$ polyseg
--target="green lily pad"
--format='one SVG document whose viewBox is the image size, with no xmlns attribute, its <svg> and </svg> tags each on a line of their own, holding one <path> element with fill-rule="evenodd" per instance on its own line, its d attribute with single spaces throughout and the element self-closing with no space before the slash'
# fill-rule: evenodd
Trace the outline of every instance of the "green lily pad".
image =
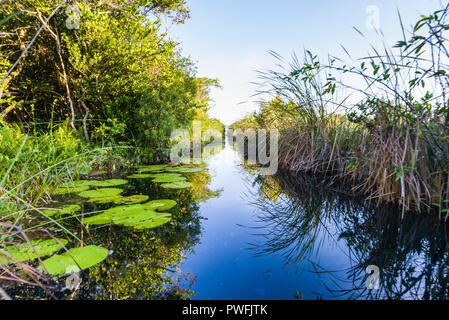
<svg viewBox="0 0 449 320">
<path fill-rule="evenodd" d="M 110 179 L 108 180 L 103 181 L 93 180 L 91 182 L 92 184 L 90 185 L 97 187 L 111 187 L 123 185 L 128 183 L 128 181 L 127 180 L 119 179 Z"/>
<path fill-rule="evenodd" d="M 132 205 L 116 207 L 108 210 L 101 214 L 91 217 L 83 219 L 83 223 L 87 225 L 102 225 L 112 223 L 125 226 L 132 227 L 139 229 L 148 228 L 154 228 L 170 221 L 172 216 L 168 213 L 162 213 L 154 211 L 143 205 L 136 204 L 138 205 Z"/>
<path fill-rule="evenodd" d="M 161 164 L 157 165 L 147 165 L 141 166 L 140 165 L 139 170 L 143 170 L 143 169 L 151 171 L 156 171 L 165 169 L 168 165 L 164 164 Z"/>
<path fill-rule="evenodd" d="M 6 256 L 11 257 L 19 262 L 23 262 L 37 258 L 35 251 L 36 251 L 38 256 L 41 257 L 49 255 L 63 248 L 68 242 L 66 239 L 49 239 L 47 240 L 36 240 L 30 241 L 31 245 L 35 248 L 33 250 L 28 243 L 22 243 L 18 245 L 14 246 L 9 246 L 4 249 L 0 249 L 0 256 Z M 0 257 L 0 264 L 4 264 L 13 263 L 8 258 Z M 58 241 L 61 243 L 59 245 Z"/>
<path fill-rule="evenodd" d="M 164 188 L 173 189 L 181 189 L 188 188 L 192 186 L 192 183 L 184 181 L 180 181 L 180 182 L 167 183 L 160 185 Z"/>
<path fill-rule="evenodd" d="M 113 202 L 116 204 L 137 204 L 148 200 L 150 198 L 146 195 L 132 195 L 134 196 L 125 197 L 121 197 Z"/>
<path fill-rule="evenodd" d="M 153 174 L 134 174 L 129 176 L 126 178 L 133 179 L 143 179 L 152 178 L 153 176 Z"/>
<path fill-rule="evenodd" d="M 143 204 L 142 206 L 147 209 L 160 211 L 164 210 L 168 210 L 176 206 L 177 202 L 173 200 L 163 199 L 159 199 L 161 200 L 154 200 Z"/>
<path fill-rule="evenodd" d="M 142 205 L 136 204 L 137 205 L 132 205 L 120 206 L 112 208 L 98 215 L 91 217 L 85 218 L 81 221 L 87 225 L 101 225 L 106 224 L 113 223 L 113 218 L 122 215 L 128 215 L 137 214 L 141 212 L 146 210 Z"/>
<path fill-rule="evenodd" d="M 137 172 L 141 173 L 148 172 L 160 172 L 164 170 L 167 166 L 168 165 L 155 165 L 153 166 L 148 166 L 142 167 L 137 170 Z"/>
<path fill-rule="evenodd" d="M 69 185 L 69 186 L 76 187 L 83 187 L 88 186 L 90 187 L 94 181 L 95 180 L 77 180 L 79 181 L 75 181 L 70 184 Z"/>
<path fill-rule="evenodd" d="M 158 227 L 171 221 L 171 214 L 147 211 L 135 216 L 124 219 L 119 220 L 115 223 L 119 224 L 137 229 L 149 229 Z"/>
<path fill-rule="evenodd" d="M 90 189 L 90 187 L 88 186 L 83 186 L 69 187 L 63 186 L 57 188 L 54 193 L 56 195 L 63 195 L 73 193 L 77 193 L 85 191 Z"/>
<path fill-rule="evenodd" d="M 59 215 L 68 214 L 73 214 L 81 210 L 81 207 L 78 205 L 67 205 L 58 209 L 47 209 L 42 211 L 45 215 L 49 217 L 59 214 Z"/>
<path fill-rule="evenodd" d="M 166 171 L 171 172 L 188 173 L 194 173 L 206 170 L 206 168 L 202 168 L 186 167 L 172 167 L 174 168 L 170 168 L 166 169 Z"/>
<path fill-rule="evenodd" d="M 80 197 L 87 198 L 99 198 L 115 196 L 120 194 L 124 191 L 122 189 L 114 188 L 103 188 L 105 189 L 101 189 L 91 190 L 85 191 L 78 194 Z"/>
<path fill-rule="evenodd" d="M 186 181 L 186 178 L 182 176 L 176 176 L 160 175 L 159 177 L 155 177 L 153 180 L 153 182 L 160 183 L 164 183 L 177 182 Z"/>
<path fill-rule="evenodd" d="M 117 195 L 115 196 L 101 197 L 97 198 L 93 198 L 88 200 L 89 203 L 96 203 L 101 204 L 114 203 L 117 201 L 118 201 L 124 197 L 120 195 Z"/>
<path fill-rule="evenodd" d="M 51 275 L 62 275 L 87 269 L 105 260 L 109 253 L 107 249 L 93 245 L 84 247 L 70 249 L 69 251 L 62 254 L 53 256 L 43 261 L 44 269 L 41 265 L 38 269 L 41 271 L 47 270 Z"/>
</svg>

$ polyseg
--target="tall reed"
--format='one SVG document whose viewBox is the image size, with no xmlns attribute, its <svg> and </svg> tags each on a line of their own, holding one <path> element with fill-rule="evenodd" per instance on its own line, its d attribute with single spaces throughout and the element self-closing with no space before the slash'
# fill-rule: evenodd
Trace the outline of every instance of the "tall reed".
<svg viewBox="0 0 449 320">
<path fill-rule="evenodd" d="M 330 55 L 326 64 L 310 51 L 305 50 L 303 61 L 294 55 L 288 64 L 277 54 L 271 53 L 278 60 L 280 69 L 261 72 L 258 94 L 262 99 L 262 110 L 250 120 L 269 128 L 276 127 L 282 131 L 279 154 L 280 167 L 299 173 L 309 173 L 325 177 L 331 184 L 340 183 L 353 193 L 365 194 L 368 199 L 378 202 L 396 202 L 402 206 L 402 212 L 438 210 L 441 217 L 449 217 L 448 173 L 449 155 L 449 112 L 446 92 L 449 87 L 448 69 L 449 53 L 446 46 L 446 34 L 449 27 L 449 6 L 419 19 L 408 38 L 399 16 L 404 37 L 392 48 L 385 46 L 381 49 L 372 46 L 372 55 L 347 63 L 342 59 Z M 272 121 L 266 121 L 270 113 Z"/>
</svg>

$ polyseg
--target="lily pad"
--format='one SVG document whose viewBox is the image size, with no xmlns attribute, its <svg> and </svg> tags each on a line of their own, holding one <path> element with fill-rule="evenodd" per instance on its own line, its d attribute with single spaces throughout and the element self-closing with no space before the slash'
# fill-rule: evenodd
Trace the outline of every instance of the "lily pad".
<svg viewBox="0 0 449 320">
<path fill-rule="evenodd" d="M 159 199 L 161 200 L 154 200 L 146 203 L 142 205 L 143 207 L 148 209 L 160 211 L 164 210 L 168 210 L 176 206 L 177 202 L 173 200 L 163 199 Z"/>
<path fill-rule="evenodd" d="M 120 195 L 117 195 L 115 196 L 101 197 L 97 198 L 93 198 L 87 201 L 90 203 L 96 203 L 101 204 L 114 203 L 117 201 L 118 201 L 124 197 Z"/>
<path fill-rule="evenodd" d="M 112 208 L 98 215 L 91 217 L 85 218 L 81 221 L 87 225 L 101 225 L 106 224 L 113 223 L 113 219 L 122 215 L 130 215 L 137 214 L 143 211 L 147 210 L 142 205 L 136 204 L 137 205 L 132 205 L 120 206 Z"/>
<path fill-rule="evenodd" d="M 153 174 L 134 174 L 129 176 L 126 178 L 133 179 L 143 179 L 152 178 L 153 176 Z"/>
<path fill-rule="evenodd" d="M 77 193 L 85 191 L 90 189 L 90 187 L 86 185 L 86 186 L 67 187 L 65 186 L 59 187 L 55 190 L 54 194 L 57 195 L 63 195 L 73 193 Z"/>
<path fill-rule="evenodd" d="M 63 248 L 68 242 L 66 239 L 50 239 L 46 240 L 36 240 L 30 241 L 31 245 L 35 248 L 33 250 L 28 243 L 22 243 L 18 245 L 14 246 L 9 246 L 4 249 L 6 250 L 0 249 L 0 256 L 6 256 L 11 257 L 19 262 L 23 262 L 37 258 L 36 254 L 34 250 L 36 251 L 38 256 L 41 257 L 49 255 Z M 13 263 L 8 258 L 0 257 L 0 264 Z M 58 241 L 61 243 L 59 245 Z"/>
<path fill-rule="evenodd" d="M 75 181 L 70 184 L 69 185 L 73 187 L 82 187 L 89 186 L 89 187 L 93 185 L 93 182 L 96 180 L 77 180 L 79 181 Z"/>
<path fill-rule="evenodd" d="M 115 223 L 119 224 L 137 229 L 149 229 L 158 227 L 171 221 L 171 214 L 147 211 L 146 212 L 124 219 L 119 220 Z"/>
<path fill-rule="evenodd" d="M 168 168 L 166 171 L 172 172 L 187 173 L 194 173 L 206 170 L 205 168 L 201 168 L 187 167 L 176 167 L 172 168 Z"/>
<path fill-rule="evenodd" d="M 165 169 L 168 165 L 164 164 L 159 164 L 161 165 L 147 165 L 141 166 L 140 165 L 139 170 L 141 170 L 156 171 Z"/>
<path fill-rule="evenodd" d="M 159 177 L 157 177 L 153 179 L 153 182 L 160 183 L 164 183 L 177 182 L 186 181 L 186 178 L 182 176 L 166 176 L 162 175 Z"/>
<path fill-rule="evenodd" d="M 132 195 L 134 196 L 125 197 L 121 197 L 113 202 L 116 204 L 137 204 L 148 200 L 150 198 L 146 195 Z"/>
<path fill-rule="evenodd" d="M 122 189 L 114 188 L 103 188 L 105 189 L 101 189 L 91 190 L 85 191 L 78 194 L 80 197 L 87 198 L 99 198 L 115 196 L 120 194 L 124 191 Z"/>
<path fill-rule="evenodd" d="M 184 181 L 180 181 L 180 182 L 167 183 L 160 185 L 164 188 L 173 189 L 181 189 L 188 188 L 192 186 L 192 183 Z"/>
<path fill-rule="evenodd" d="M 83 219 L 83 223 L 87 225 L 102 225 L 112 223 L 125 226 L 132 227 L 139 229 L 148 228 L 154 228 L 170 221 L 172 216 L 168 213 L 162 213 L 154 211 L 143 205 L 136 204 L 138 205 L 132 205 L 116 207 L 108 210 L 101 214 L 91 217 Z"/>
<path fill-rule="evenodd" d="M 58 209 L 47 209 L 42 211 L 46 216 L 51 217 L 55 215 L 72 214 L 81 210 L 81 207 L 78 205 L 67 205 Z"/>
<path fill-rule="evenodd" d="M 46 270 L 53 275 L 62 275 L 87 269 L 105 260 L 109 253 L 107 249 L 93 245 L 84 247 L 70 249 L 69 251 L 62 254 L 53 256 L 43 261 L 44 269 L 41 265 L 39 268 L 40 272 Z"/>
<path fill-rule="evenodd" d="M 93 180 L 91 182 L 92 184 L 90 185 L 97 187 L 111 187 L 123 185 L 128 183 L 128 181 L 123 179 L 111 179 L 103 181 Z"/>
</svg>

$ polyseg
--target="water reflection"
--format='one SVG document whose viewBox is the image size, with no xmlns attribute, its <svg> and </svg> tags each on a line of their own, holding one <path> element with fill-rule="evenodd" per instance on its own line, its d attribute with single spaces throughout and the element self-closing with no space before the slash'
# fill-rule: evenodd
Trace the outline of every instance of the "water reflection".
<svg viewBox="0 0 449 320">
<path fill-rule="evenodd" d="M 438 222 L 437 217 L 408 215 L 402 220 L 398 210 L 391 206 L 375 208 L 362 199 L 356 199 L 322 187 L 316 187 L 317 182 L 305 177 L 293 177 L 290 173 L 281 172 L 275 176 L 262 177 L 256 174 L 256 170 L 246 166 L 247 170 L 255 175 L 253 186 L 249 187 L 248 201 L 257 208 L 257 241 L 250 244 L 255 256 L 278 255 L 283 256 L 285 268 L 303 269 L 304 265 L 311 266 L 308 271 L 323 279 L 323 283 L 331 297 L 351 299 L 449 299 L 448 231 L 447 224 Z M 324 242 L 334 242 L 346 252 L 348 259 L 347 267 L 341 269 L 331 268 L 319 260 L 320 250 Z M 366 269 L 370 264 L 380 268 L 380 290 L 368 290 L 366 283 L 367 278 Z"/>
<path fill-rule="evenodd" d="M 131 180 L 125 185 L 123 195 L 147 194 L 150 199 L 172 199 L 177 201 L 177 206 L 170 210 L 173 219 L 168 223 L 157 228 L 140 230 L 113 225 L 85 228 L 78 218 L 67 216 L 61 222 L 63 226 L 81 238 L 85 245 L 98 245 L 108 249 L 111 254 L 104 262 L 81 272 L 81 282 L 79 288 L 73 292 L 65 290 L 56 293 L 57 297 L 63 299 L 146 299 L 191 299 L 194 295 L 195 275 L 181 272 L 178 268 L 187 254 L 191 253 L 201 237 L 201 218 L 199 210 L 201 202 L 218 196 L 221 191 L 214 191 L 209 188 L 211 177 L 208 171 L 186 174 L 188 180 L 193 184 L 192 188 L 177 190 L 164 189 L 149 179 L 139 179 Z M 4 286 L 13 299 L 34 299 L 46 296 L 42 289 L 10 283 Z M 89 203 L 79 197 L 65 196 L 53 205 L 77 203 L 81 205 L 84 213 L 98 212 L 110 208 L 110 204 Z M 68 237 L 56 229 L 52 233 L 59 237 Z M 129 173 L 125 172 L 113 178 L 125 178 Z M 73 242 L 70 247 L 80 245 Z M 64 285 L 63 277 L 59 282 Z"/>
</svg>

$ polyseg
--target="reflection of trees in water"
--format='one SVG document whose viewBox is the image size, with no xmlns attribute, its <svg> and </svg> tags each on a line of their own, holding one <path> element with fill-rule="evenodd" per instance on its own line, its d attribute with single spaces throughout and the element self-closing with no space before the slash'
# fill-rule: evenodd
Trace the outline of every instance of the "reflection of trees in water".
<svg viewBox="0 0 449 320">
<path fill-rule="evenodd" d="M 90 235 L 94 241 L 112 249 L 114 253 L 103 264 L 89 269 L 87 280 L 88 284 L 83 287 L 78 298 L 101 299 L 190 299 L 194 294 L 192 288 L 196 278 L 189 274 L 180 273 L 178 267 L 183 260 L 186 253 L 192 250 L 199 241 L 201 233 L 201 228 L 199 210 L 199 203 L 204 199 L 219 195 L 207 189 L 207 185 L 210 181 L 210 175 L 202 173 L 192 180 L 195 186 L 194 191 L 187 189 L 176 192 L 178 205 L 172 210 L 173 218 L 171 222 L 156 229 L 137 231 L 125 230 L 114 232 L 121 227 L 113 226 L 99 229 Z M 161 194 L 162 190 L 153 191 L 160 198 L 169 198 L 168 195 Z"/>
<path fill-rule="evenodd" d="M 252 204 L 258 208 L 258 217 L 263 233 L 261 242 L 252 244 L 252 248 L 258 255 L 275 254 L 284 256 L 286 266 L 299 266 L 301 261 L 311 259 L 312 255 L 320 250 L 321 241 L 331 239 L 344 241 L 349 250 L 350 267 L 345 270 L 329 270 L 314 264 L 314 271 L 318 276 L 326 275 L 325 285 L 333 295 L 354 299 L 449 299 L 448 226 L 427 215 L 416 216 L 410 213 L 402 221 L 399 211 L 390 206 L 384 206 L 376 209 L 360 199 L 351 198 L 338 193 L 314 186 L 308 178 L 293 177 L 286 173 L 280 173 L 274 177 L 256 177 L 255 184 L 259 186 L 257 194 L 251 194 Z M 367 290 L 365 268 L 370 265 L 380 267 L 380 290 Z"/>
<path fill-rule="evenodd" d="M 199 213 L 199 204 L 203 201 L 220 195 L 220 191 L 214 191 L 208 188 L 211 178 L 207 170 L 199 173 L 191 174 L 189 178 L 193 185 L 191 189 L 173 190 L 164 189 L 148 180 L 136 180 L 127 185 L 124 194 L 128 195 L 137 194 L 146 194 L 152 199 L 173 199 L 177 201 L 177 206 L 170 210 L 172 214 L 172 221 L 155 229 L 139 230 L 112 225 L 96 227 L 92 225 L 87 232 L 76 219 L 65 220 L 65 227 L 79 235 L 86 244 L 95 244 L 112 250 L 112 253 L 104 262 L 80 273 L 82 279 L 80 288 L 73 294 L 67 291 L 56 293 L 59 298 L 92 299 L 190 299 L 195 293 L 193 289 L 196 279 L 194 275 L 184 273 L 178 268 L 187 253 L 192 251 L 201 238 L 201 217 Z M 18 286 L 15 282 L 8 292 L 16 299 L 34 299 L 38 297 L 45 297 L 45 293 L 39 288 L 31 288 L 27 286 Z M 84 212 L 96 212 L 107 209 L 111 205 L 105 204 L 85 203 Z M 62 233 L 58 236 L 64 237 Z"/>
</svg>

